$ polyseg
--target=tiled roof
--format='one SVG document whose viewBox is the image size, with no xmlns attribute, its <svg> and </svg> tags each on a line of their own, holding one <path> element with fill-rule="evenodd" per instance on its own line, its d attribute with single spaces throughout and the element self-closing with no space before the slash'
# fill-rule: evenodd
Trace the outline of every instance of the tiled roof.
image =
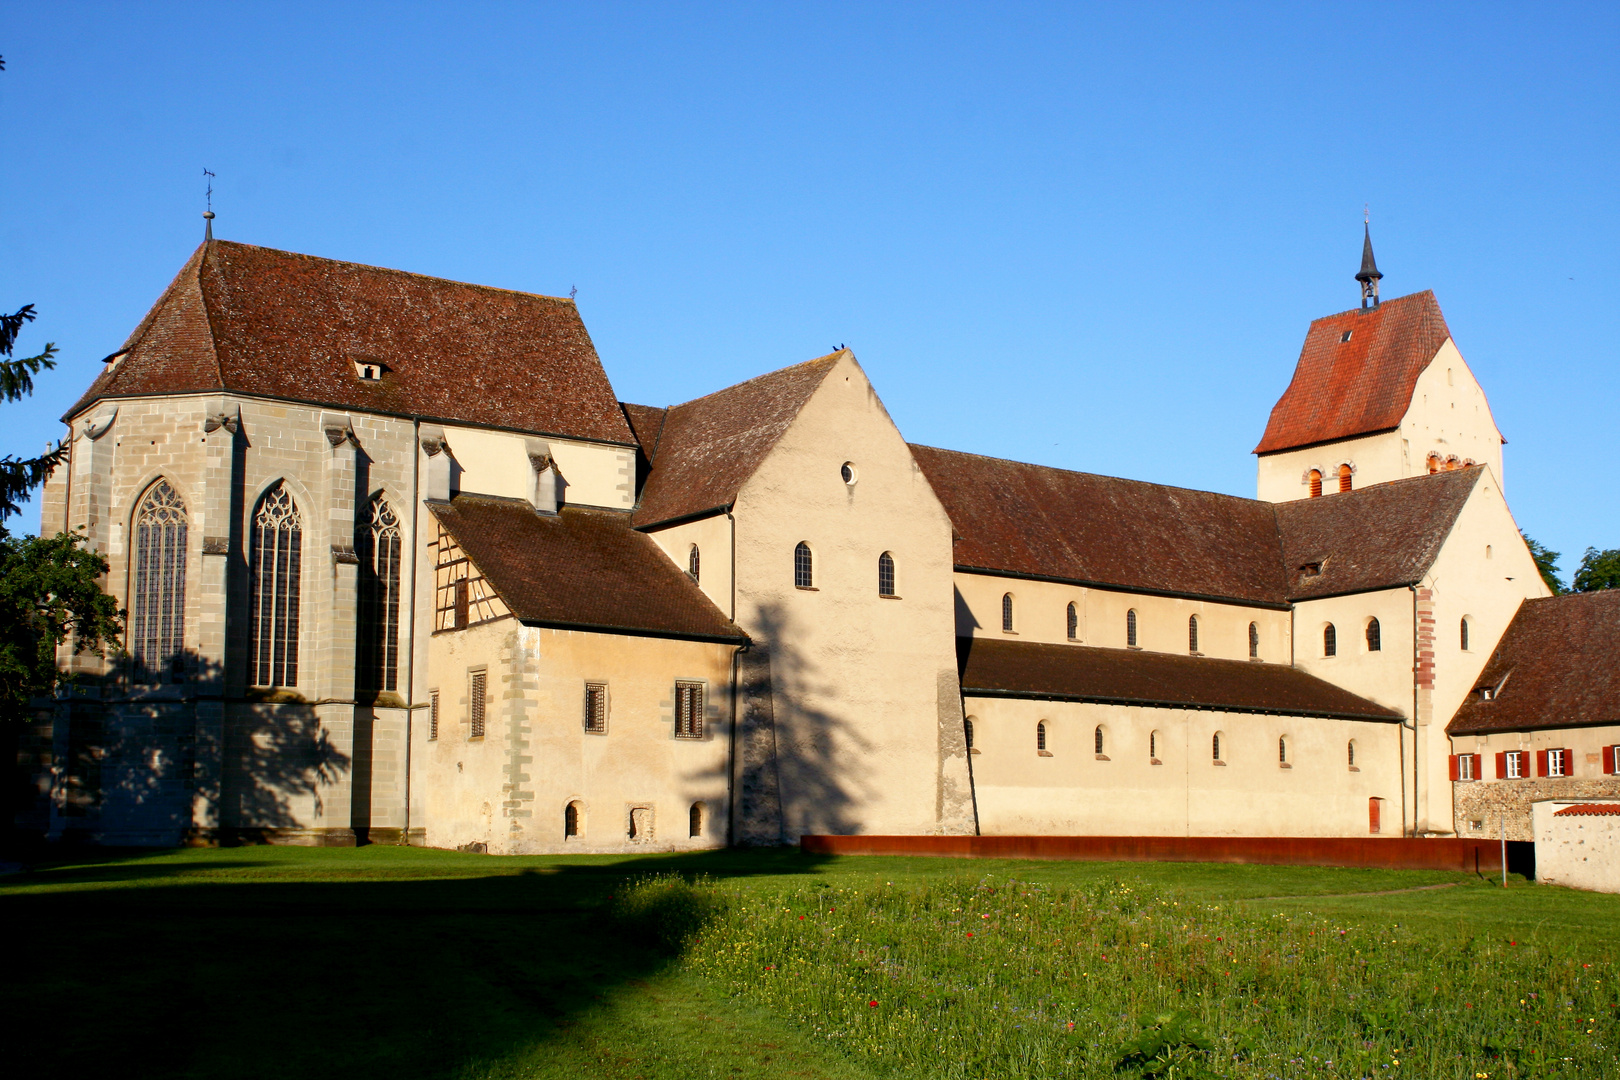
<svg viewBox="0 0 1620 1080">
<path fill-rule="evenodd" d="M 958 536 L 953 557 L 958 569 L 1039 577 L 1144 592 L 1225 599 L 1282 607 L 1287 597 L 1273 504 L 1212 493 L 1077 472 L 915 445 L 911 451 L 947 510 Z"/>
<path fill-rule="evenodd" d="M 1308 331 L 1292 381 L 1273 409 L 1263 437 L 1254 453 L 1269 453 L 1396 428 L 1407 411 L 1417 378 L 1450 335 L 1432 290 L 1385 301 L 1377 309 L 1354 309 L 1313 321 Z M 1352 333 L 1349 342 L 1341 341 L 1346 331 Z"/>
<path fill-rule="evenodd" d="M 1620 724 L 1620 589 L 1527 600 L 1523 602 L 1477 681 L 1474 690 L 1446 728 L 1451 735 Z M 1481 689 L 1493 690 L 1492 698 L 1485 701 Z"/>
<path fill-rule="evenodd" d="M 643 447 L 654 459 L 634 521 L 639 529 L 728 507 L 839 358 L 842 351 L 751 379 L 666 411 L 656 448 Z"/>
<path fill-rule="evenodd" d="M 1291 601 L 1411 585 L 1421 580 L 1433 563 L 1463 507 L 1485 470 L 1477 466 L 1372 485 L 1364 489 L 1275 504 Z M 1311 575 L 1306 566 L 1319 567 L 1319 572 Z"/>
<path fill-rule="evenodd" d="M 635 496 L 638 503 L 651 469 L 651 460 L 655 452 L 667 409 L 620 402 L 637 444 Z"/>
<path fill-rule="evenodd" d="M 1620 816 L 1620 803 L 1585 803 L 1571 806 L 1555 811 L 1554 816 Z"/>
<path fill-rule="evenodd" d="M 202 245 L 127 341 L 123 358 L 100 376 L 68 415 L 72 416 L 100 398 L 224 391 L 336 407 L 465 423 L 629 445 L 635 441 L 575 306 L 570 300 L 480 286 L 224 241 Z M 386 370 L 378 382 L 357 378 L 354 361 L 381 363 Z"/>
<path fill-rule="evenodd" d="M 1398 721 L 1402 715 L 1290 666 L 1119 649 L 974 638 L 957 639 L 964 696 L 997 696 L 1378 721 Z"/>
<path fill-rule="evenodd" d="M 745 642 L 745 636 L 647 536 L 631 529 L 628 513 L 567 507 L 556 515 L 542 515 L 524 500 L 462 494 L 448 502 L 432 501 L 427 505 L 520 621 L 540 626 L 729 642 Z"/>
</svg>

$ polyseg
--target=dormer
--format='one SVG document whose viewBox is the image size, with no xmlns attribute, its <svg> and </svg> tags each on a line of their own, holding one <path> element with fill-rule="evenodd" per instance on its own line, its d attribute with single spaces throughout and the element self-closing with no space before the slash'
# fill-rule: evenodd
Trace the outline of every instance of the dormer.
<svg viewBox="0 0 1620 1080">
<path fill-rule="evenodd" d="M 357 378 L 364 382 L 380 382 L 389 369 L 383 362 L 375 358 L 361 357 L 350 357 Z"/>
</svg>

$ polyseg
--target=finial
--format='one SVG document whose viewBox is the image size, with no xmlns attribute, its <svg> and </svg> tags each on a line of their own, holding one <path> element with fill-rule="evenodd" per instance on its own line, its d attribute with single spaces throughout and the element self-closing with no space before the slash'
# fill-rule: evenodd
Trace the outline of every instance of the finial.
<svg viewBox="0 0 1620 1080">
<path fill-rule="evenodd" d="M 204 167 L 203 173 L 207 179 L 207 185 L 205 193 L 206 207 L 203 217 L 205 221 L 205 242 L 212 241 L 212 222 L 215 216 L 211 208 L 211 200 L 212 190 L 211 181 L 216 175 Z"/>
<path fill-rule="evenodd" d="M 1377 268 L 1370 239 L 1370 216 L 1364 208 L 1364 243 L 1361 267 L 1355 278 L 1360 284 L 1363 310 L 1367 309 L 1370 301 L 1371 307 L 1375 309 L 1379 306 L 1379 281 L 1383 276 Z"/>
</svg>

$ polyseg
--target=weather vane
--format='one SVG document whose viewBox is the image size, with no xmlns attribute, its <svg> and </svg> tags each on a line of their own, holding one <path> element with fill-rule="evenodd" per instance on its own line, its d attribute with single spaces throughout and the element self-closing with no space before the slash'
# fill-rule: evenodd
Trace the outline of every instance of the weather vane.
<svg viewBox="0 0 1620 1080">
<path fill-rule="evenodd" d="M 1364 203 L 1364 224 L 1370 224 L 1370 203 Z"/>
<path fill-rule="evenodd" d="M 212 241 L 212 221 L 215 216 L 211 209 L 212 181 L 216 174 L 204 167 L 203 174 L 207 178 L 205 192 L 206 208 L 203 216 L 205 220 L 205 241 Z"/>
</svg>

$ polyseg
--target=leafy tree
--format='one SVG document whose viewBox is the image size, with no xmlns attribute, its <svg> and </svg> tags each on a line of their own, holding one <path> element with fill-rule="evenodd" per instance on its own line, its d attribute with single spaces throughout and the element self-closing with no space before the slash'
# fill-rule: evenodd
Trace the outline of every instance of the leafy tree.
<svg viewBox="0 0 1620 1080">
<path fill-rule="evenodd" d="M 1558 561 L 1562 554 L 1549 549 L 1520 531 L 1544 582 L 1554 595 L 1561 595 L 1568 591 L 1558 577 Z"/>
<path fill-rule="evenodd" d="M 0 537 L 0 710 L 8 720 L 25 717 L 30 697 L 50 693 L 57 679 L 56 648 L 72 636 L 78 649 L 100 652 L 104 644 L 115 644 L 121 632 L 121 614 L 112 598 L 101 589 L 99 579 L 108 569 L 106 558 L 81 546 L 83 537 L 60 532 L 52 537 Z"/>
<path fill-rule="evenodd" d="M 1573 577 L 1573 592 L 1587 592 L 1620 588 L 1620 549 L 1599 550 L 1589 547 L 1584 554 L 1580 565 Z"/>
</svg>

